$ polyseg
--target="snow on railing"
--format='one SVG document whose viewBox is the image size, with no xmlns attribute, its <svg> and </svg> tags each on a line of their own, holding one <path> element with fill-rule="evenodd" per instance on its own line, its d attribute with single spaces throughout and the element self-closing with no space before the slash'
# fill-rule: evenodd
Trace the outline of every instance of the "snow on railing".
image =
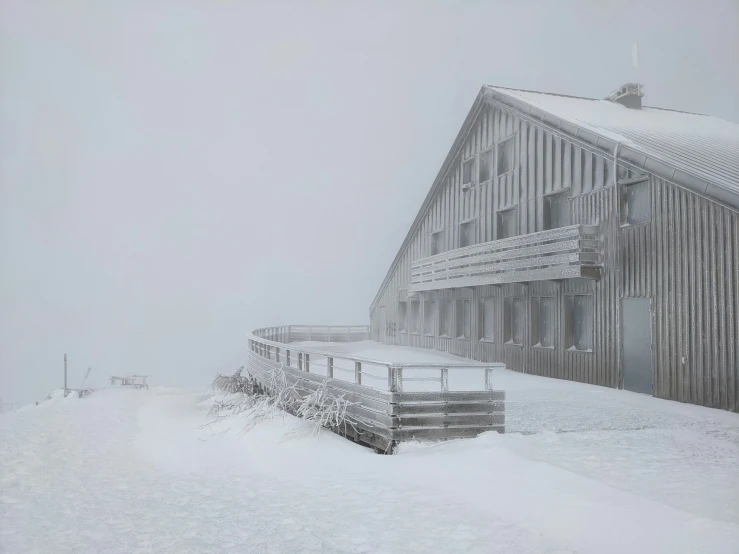
<svg viewBox="0 0 739 554">
<path fill-rule="evenodd" d="M 294 345 L 290 342 L 309 341 L 336 342 L 354 342 L 369 339 L 371 329 L 367 326 L 284 326 L 258 329 L 249 335 L 249 349 L 265 358 L 305 372 L 390 392 L 417 392 L 488 391 L 493 390 L 493 369 L 506 367 L 502 363 L 456 362 L 429 363 L 425 362 L 399 362 L 340 354 L 333 350 Z"/>
</svg>

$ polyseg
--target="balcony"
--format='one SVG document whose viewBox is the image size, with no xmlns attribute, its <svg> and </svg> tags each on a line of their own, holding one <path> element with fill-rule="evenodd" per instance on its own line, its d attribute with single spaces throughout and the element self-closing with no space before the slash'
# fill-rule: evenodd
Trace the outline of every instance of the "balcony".
<svg viewBox="0 0 739 554">
<path fill-rule="evenodd" d="M 598 226 L 573 225 L 565 227 L 493 241 L 457 249 L 413 261 L 411 265 L 411 279 L 408 291 L 413 292 L 508 283 L 518 283 L 542 280 L 554 280 L 580 277 L 598 279 L 602 262 Z"/>
</svg>

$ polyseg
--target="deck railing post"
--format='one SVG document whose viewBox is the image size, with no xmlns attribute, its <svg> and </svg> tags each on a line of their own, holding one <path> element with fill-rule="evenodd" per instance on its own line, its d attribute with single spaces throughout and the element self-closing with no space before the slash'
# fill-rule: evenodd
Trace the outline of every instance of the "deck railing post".
<svg viewBox="0 0 739 554">
<path fill-rule="evenodd" d="M 305 363 L 305 370 L 306 372 L 310 372 L 310 355 L 309 353 L 305 353 L 304 357 Z"/>
<path fill-rule="evenodd" d="M 333 357 L 328 357 L 327 360 L 327 377 L 329 378 L 333 378 L 333 364 L 334 362 Z"/>
<path fill-rule="evenodd" d="M 299 352 L 298 355 L 298 368 L 301 372 L 303 368 L 303 353 Z"/>
<path fill-rule="evenodd" d="M 286 365 L 289 367 L 291 365 L 291 361 L 290 350 L 288 349 L 286 349 Z"/>
<path fill-rule="evenodd" d="M 441 391 L 444 392 L 448 392 L 449 390 L 448 377 L 448 368 L 442 368 L 441 371 Z"/>
<path fill-rule="evenodd" d="M 492 391 L 493 389 L 493 368 L 491 367 L 487 367 L 489 368 L 485 368 L 485 390 L 488 391 Z"/>
<path fill-rule="evenodd" d="M 402 392 L 402 368 L 392 366 L 388 366 L 388 388 L 389 392 Z"/>
<path fill-rule="evenodd" d="M 275 347 L 275 358 L 276 362 L 280 363 L 280 349 L 279 347 Z"/>
<path fill-rule="evenodd" d="M 361 384 L 362 380 L 361 362 L 357 361 L 355 361 L 355 383 L 357 384 Z"/>
</svg>

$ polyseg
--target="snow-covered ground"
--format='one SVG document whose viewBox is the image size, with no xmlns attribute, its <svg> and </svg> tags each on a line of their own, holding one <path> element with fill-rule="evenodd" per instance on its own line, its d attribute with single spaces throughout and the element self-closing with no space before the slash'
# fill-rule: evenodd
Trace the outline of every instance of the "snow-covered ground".
<svg viewBox="0 0 739 554">
<path fill-rule="evenodd" d="M 739 415 L 585 385 L 503 371 L 496 371 L 496 387 L 507 390 L 508 434 L 489 433 L 472 440 L 426 445 L 404 445 L 397 456 L 381 456 L 327 432 L 314 436 L 297 424 L 290 416 L 260 423 L 248 433 L 241 433 L 242 415 L 205 426 L 211 393 L 208 389 L 153 388 L 146 390 L 104 389 L 82 399 L 56 397 L 35 407 L 0 416 L 0 553 L 53 552 L 330 552 L 630 552 L 690 552 L 737 553 L 739 544 Z M 367 356 L 400 356 L 391 348 L 361 344 L 331 347 Z M 448 355 L 419 351 L 412 354 L 431 361 Z"/>
</svg>

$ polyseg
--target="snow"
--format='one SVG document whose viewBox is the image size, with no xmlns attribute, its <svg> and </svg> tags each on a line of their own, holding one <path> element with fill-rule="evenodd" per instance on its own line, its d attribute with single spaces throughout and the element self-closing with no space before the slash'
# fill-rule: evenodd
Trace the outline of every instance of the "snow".
<svg viewBox="0 0 739 554">
<path fill-rule="evenodd" d="M 103 389 L 79 400 L 47 401 L 32 409 L 0 415 L 0 553 L 52 552 L 552 552 L 695 552 L 730 553 L 739 552 L 739 415 L 619 391 L 495 369 L 495 384 L 507 392 L 508 433 L 488 433 L 473 440 L 403 445 L 397 456 L 381 456 L 326 431 L 315 437 L 290 415 L 263 422 L 242 434 L 243 414 L 205 425 L 213 393 L 206 388 Z M 358 343 L 331 348 L 373 357 L 426 356 L 425 361 L 454 358 L 447 354 Z"/>
</svg>

